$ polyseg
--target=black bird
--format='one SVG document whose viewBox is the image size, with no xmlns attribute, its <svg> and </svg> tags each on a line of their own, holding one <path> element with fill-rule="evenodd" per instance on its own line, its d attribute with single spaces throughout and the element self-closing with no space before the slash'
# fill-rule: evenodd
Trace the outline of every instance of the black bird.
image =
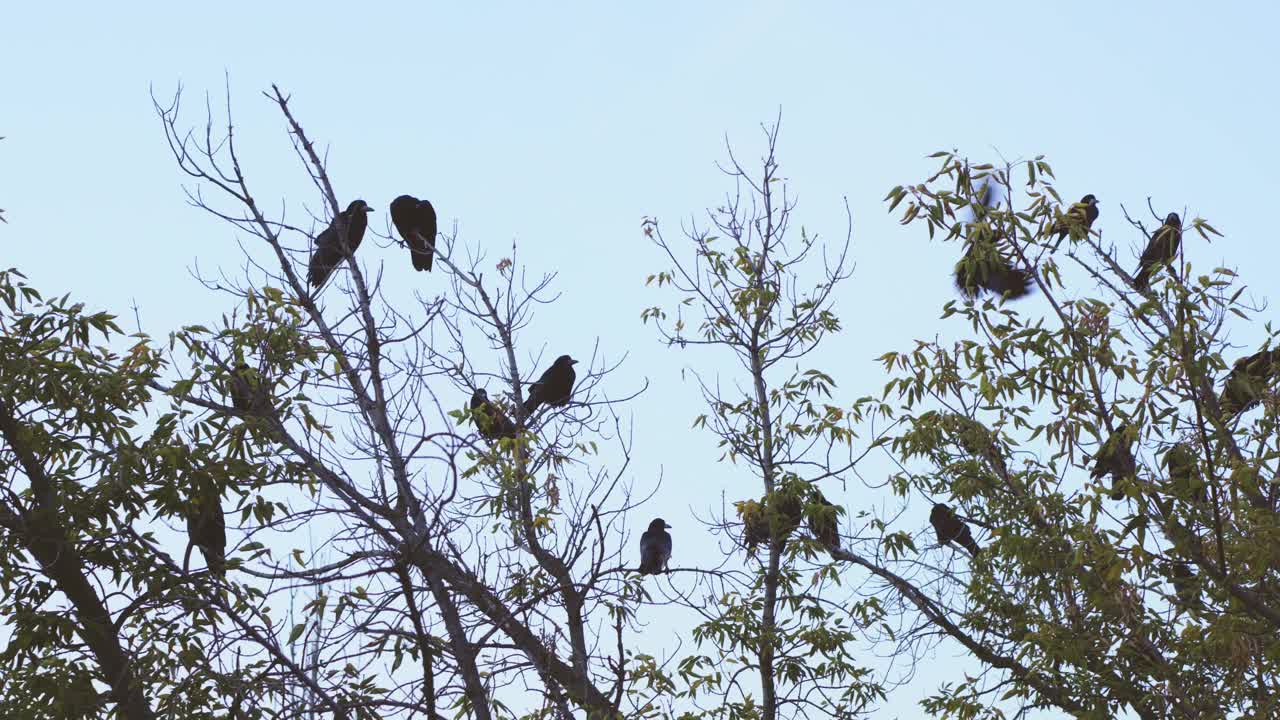
<svg viewBox="0 0 1280 720">
<path fill-rule="evenodd" d="M 1203 607 L 1200 597 L 1199 586 L 1196 576 L 1188 562 L 1183 561 L 1169 562 L 1166 570 L 1170 581 L 1174 589 L 1176 598 L 1181 606 L 1186 609 L 1199 609 Z"/>
<path fill-rule="evenodd" d="M 232 371 L 228 384 L 229 393 L 231 397 L 233 408 L 242 413 L 257 414 L 263 414 L 269 412 L 271 408 L 269 387 L 262 375 L 245 363 L 241 363 Z"/>
<path fill-rule="evenodd" d="M 966 548 L 975 557 L 979 554 L 980 548 L 974 539 L 968 525 L 962 520 L 945 504 L 938 503 L 933 506 L 930 516 L 930 522 L 935 530 L 940 545 L 954 542 Z"/>
<path fill-rule="evenodd" d="M 640 542 L 640 561 L 639 570 L 641 574 L 653 575 L 666 571 L 667 564 L 672 554 L 672 537 L 666 530 L 671 528 L 663 519 L 657 518 L 650 523 L 648 529 L 642 534 Z"/>
<path fill-rule="evenodd" d="M 1056 232 L 1058 236 L 1058 242 L 1053 246 L 1055 251 L 1065 237 L 1074 229 L 1083 227 L 1085 234 L 1089 231 L 1093 223 L 1099 215 L 1098 202 L 1093 194 L 1086 194 L 1079 202 L 1072 205 L 1065 214 L 1065 217 L 1054 225 L 1051 232 Z"/>
<path fill-rule="evenodd" d="M 434 254 L 437 229 L 437 216 L 432 204 L 426 200 L 420 200 L 408 195 L 403 195 L 396 198 L 390 205 L 390 212 L 393 224 L 410 249 L 414 268 L 418 271 L 431 271 Z"/>
<path fill-rule="evenodd" d="M 955 267 L 954 276 L 956 285 L 963 295 L 971 299 L 986 291 L 1007 299 L 1017 299 L 1028 294 L 1032 281 L 1031 273 L 1013 267 L 1011 261 L 998 249 L 997 242 L 1000 232 L 987 220 L 990 210 L 997 208 L 1001 202 L 998 187 L 987 182 L 979 191 L 980 197 L 971 207 L 973 215 L 967 236 L 965 254 Z"/>
<path fill-rule="evenodd" d="M 1168 474 L 1169 489 L 1173 494 L 1183 499 L 1192 499 L 1198 502 L 1205 502 L 1207 498 L 1207 490 L 1198 469 L 1197 456 L 1191 446 L 1185 443 L 1177 443 L 1167 450 L 1161 462 Z"/>
<path fill-rule="evenodd" d="M 998 249 L 993 241 L 975 238 L 967 242 L 968 247 L 964 256 L 955 266 L 954 274 L 956 286 L 964 296 L 973 299 L 985 291 L 1006 299 L 1018 299 L 1029 294 L 1033 279 L 1028 271 L 1013 267 L 1011 262 Z"/>
<path fill-rule="evenodd" d="M 224 577 L 226 545 L 225 522 L 221 505 L 221 495 L 213 485 L 207 485 L 195 490 L 186 513 L 188 535 L 192 546 L 198 547 L 205 559 L 206 565 L 213 574 L 219 577 Z"/>
<path fill-rule="evenodd" d="M 1229 421 L 1239 414 L 1252 408 L 1260 402 L 1263 392 L 1274 379 L 1277 367 L 1280 363 L 1280 349 L 1262 351 L 1236 361 L 1226 380 L 1219 402 L 1225 421 Z"/>
<path fill-rule="evenodd" d="M 843 513 L 843 509 L 829 502 L 821 492 L 815 488 L 811 501 L 811 506 L 807 509 L 809 530 L 817 541 L 826 548 L 839 548 L 838 517 Z"/>
<path fill-rule="evenodd" d="M 562 355 L 555 360 L 552 366 L 542 373 L 539 379 L 530 385 L 524 408 L 526 415 L 531 415 L 539 405 L 564 406 L 569 402 L 576 376 L 573 365 L 579 362 L 566 355 Z"/>
<path fill-rule="evenodd" d="M 473 393 L 470 403 L 470 408 L 472 412 L 472 420 L 482 437 L 491 441 L 505 438 L 514 439 L 517 433 L 516 426 L 500 407 L 489 399 L 485 390 L 478 388 Z"/>
<path fill-rule="evenodd" d="M 1124 482 L 1136 476 L 1136 462 L 1130 449 L 1136 439 L 1127 424 L 1121 424 L 1105 441 L 1094 458 L 1095 464 L 1091 472 L 1091 479 L 1100 480 L 1105 476 L 1110 476 L 1112 481 L 1111 499 L 1119 501 L 1125 499 Z"/>
<path fill-rule="evenodd" d="M 1140 257 L 1139 268 L 1135 271 L 1134 284 L 1137 289 L 1144 291 L 1148 289 L 1151 276 L 1158 268 L 1176 260 L 1182 234 L 1180 216 L 1176 213 L 1169 213 L 1163 224 L 1152 236 L 1148 244 Z"/>
<path fill-rule="evenodd" d="M 363 200 L 358 199 L 351 202 L 345 211 L 338 214 L 327 228 L 315 238 L 315 248 L 309 264 L 308 279 L 311 285 L 318 288 L 323 285 L 337 265 L 346 257 L 355 253 L 361 242 L 367 226 L 367 215 L 371 210 Z"/>
</svg>

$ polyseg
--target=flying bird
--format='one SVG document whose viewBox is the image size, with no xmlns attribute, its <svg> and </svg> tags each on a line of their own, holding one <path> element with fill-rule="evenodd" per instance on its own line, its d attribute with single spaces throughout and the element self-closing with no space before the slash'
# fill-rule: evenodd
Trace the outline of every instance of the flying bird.
<svg viewBox="0 0 1280 720">
<path fill-rule="evenodd" d="M 988 182 L 981 188 L 979 201 L 972 205 L 973 216 L 966 241 L 966 252 L 954 269 L 955 285 L 965 297 L 972 299 L 986 291 L 1005 299 L 1016 299 L 1028 295 L 1033 279 L 1028 271 L 1013 267 L 1011 260 L 998 248 L 999 232 L 987 219 L 989 210 L 998 207 L 1000 200 L 997 188 Z"/>
<path fill-rule="evenodd" d="M 968 247 L 965 254 L 954 268 L 955 285 L 966 298 L 974 299 L 985 291 L 1008 300 L 1019 299 L 1029 294 L 1033 280 L 1032 275 L 1026 270 L 1013 267 L 1012 263 L 999 250 L 994 242 L 987 239 L 973 238 L 967 242 Z"/>
<path fill-rule="evenodd" d="M 414 268 L 418 271 L 431 271 L 434 254 L 437 229 L 437 216 L 432 204 L 426 200 L 420 200 L 408 195 L 403 195 L 396 198 L 390 205 L 390 212 L 393 224 L 410 249 Z"/>
<path fill-rule="evenodd" d="M 1252 408 L 1260 402 L 1263 391 L 1273 382 L 1276 372 L 1276 366 L 1280 364 L 1280 349 L 1265 350 L 1237 360 L 1227 378 L 1219 402 L 1226 422 L 1238 415 Z"/>
<path fill-rule="evenodd" d="M 347 256 L 353 256 L 360 244 L 367 226 L 367 215 L 372 209 L 362 200 L 358 199 L 351 202 L 346 209 L 338 214 L 326 229 L 315 238 L 315 248 L 309 264 L 308 279 L 312 286 L 318 288 L 323 285 L 337 265 Z"/>
<path fill-rule="evenodd" d="M 1128 424 L 1121 424 L 1105 441 L 1094 458 L 1095 464 L 1091 472 L 1091 479 L 1100 480 L 1105 476 L 1110 476 L 1112 483 L 1110 498 L 1118 501 L 1124 499 L 1124 482 L 1136 476 L 1136 462 L 1130 450 L 1135 438 Z"/>
<path fill-rule="evenodd" d="M 549 369 L 543 372 L 539 379 L 530 385 L 524 408 L 526 415 L 531 415 L 540 405 L 563 406 L 569 402 L 576 376 L 573 366 L 578 362 L 566 354 L 557 358 Z"/>
<path fill-rule="evenodd" d="M 1081 227 L 1086 235 L 1099 214 L 1098 202 L 1093 194 L 1086 194 L 1079 202 L 1072 205 L 1061 220 L 1055 223 L 1051 231 L 1057 233 L 1058 239 L 1052 250 L 1056 251 L 1062 240 L 1071 232 Z"/>
<path fill-rule="evenodd" d="M 964 547 L 975 557 L 979 554 L 980 548 L 974 539 L 968 525 L 962 520 L 945 504 L 938 503 L 933 506 L 930 516 L 930 522 L 934 529 L 940 545 L 954 542 Z"/>
<path fill-rule="evenodd" d="M 504 438 L 514 439 L 517 434 L 516 426 L 500 407 L 489 399 L 485 390 L 478 388 L 473 393 L 470 403 L 470 408 L 472 412 L 472 421 L 476 426 L 481 436 L 490 441 L 498 440 Z"/>
<path fill-rule="evenodd" d="M 671 528 L 663 519 L 657 518 L 650 523 L 647 530 L 642 534 L 640 542 L 640 558 L 639 573 L 649 575 L 653 575 L 666 571 L 668 562 L 672 553 L 672 537 L 666 530 Z"/>
<path fill-rule="evenodd" d="M 225 573 L 225 561 L 226 545 L 225 522 L 221 505 L 221 495 L 213 485 L 207 485 L 194 492 L 186 512 L 187 530 L 191 546 L 199 548 L 211 573 L 221 578 Z"/>
<path fill-rule="evenodd" d="M 264 414 L 270 411 L 271 407 L 269 387 L 264 377 L 258 372 L 245 363 L 240 363 L 233 369 L 228 383 L 228 387 L 232 402 L 232 407 L 239 412 L 250 414 Z"/>
<path fill-rule="evenodd" d="M 1176 259 L 1182 235 L 1180 216 L 1176 213 L 1169 213 L 1161 227 L 1153 234 L 1139 260 L 1139 268 L 1135 271 L 1134 284 L 1137 289 L 1144 291 L 1148 289 L 1151 276 L 1160 267 L 1171 263 Z"/>
</svg>

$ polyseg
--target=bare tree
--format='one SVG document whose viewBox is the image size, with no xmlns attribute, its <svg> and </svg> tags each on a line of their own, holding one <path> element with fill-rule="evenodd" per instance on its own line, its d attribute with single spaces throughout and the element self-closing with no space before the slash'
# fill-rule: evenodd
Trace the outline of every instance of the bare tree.
<svg viewBox="0 0 1280 720">
<path fill-rule="evenodd" d="M 349 254 L 324 288 L 309 288 L 302 271 L 317 229 L 326 227 L 351 198 L 339 199 L 321 153 L 295 117 L 285 94 L 275 87 L 266 96 L 278 107 L 318 202 L 312 219 L 296 220 L 296 210 L 269 211 L 251 187 L 245 159 L 238 152 L 229 95 L 224 123 L 208 117 L 200 133 L 183 129 L 179 100 L 155 106 L 178 165 L 195 183 L 187 190 L 192 203 L 231 224 L 256 244 L 246 247 L 246 277 L 203 278 L 239 302 L 220 328 L 188 327 L 174 336 L 192 361 L 185 376 L 160 387 L 174 398 L 189 436 L 239 448 L 262 482 L 227 481 L 239 498 L 226 583 L 209 583 L 203 595 L 215 607 L 220 658 L 267 649 L 269 682 L 249 687 L 241 708 L 263 703 L 282 716 L 389 717 L 569 717 L 581 710 L 591 718 L 623 717 L 637 709 L 623 641 L 640 600 L 639 582 L 621 556 L 629 512 L 638 505 L 627 480 L 632 440 L 617 408 L 630 397 L 610 394 L 610 379 L 620 365 L 596 348 L 574 348 L 582 362 L 570 404 L 523 412 L 529 381 L 565 349 L 554 340 L 527 341 L 537 307 L 555 301 L 554 274 L 531 275 L 514 252 L 495 261 L 452 231 L 435 237 L 436 273 L 447 276 L 447 289 L 434 297 L 387 290 L 378 249 L 383 236 Z M 239 412 L 223 399 L 232 368 L 248 363 L 270 390 L 263 412 Z M 474 389 L 485 387 L 519 432 L 490 442 L 475 432 L 468 402 Z M 296 536 L 304 527 L 316 551 L 297 548 Z M 299 613 L 293 622 L 281 617 L 281 607 Z"/>
</svg>

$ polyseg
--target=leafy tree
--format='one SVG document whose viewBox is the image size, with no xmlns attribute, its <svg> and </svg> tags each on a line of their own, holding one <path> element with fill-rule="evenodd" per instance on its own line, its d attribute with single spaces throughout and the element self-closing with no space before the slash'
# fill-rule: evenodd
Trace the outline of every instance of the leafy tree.
<svg viewBox="0 0 1280 720">
<path fill-rule="evenodd" d="M 676 696 L 693 702 L 706 717 L 740 718 L 849 717 L 866 714 L 886 692 L 883 683 L 854 659 L 862 628 L 881 619 L 885 610 L 876 597 L 855 597 L 843 583 L 827 555 L 840 549 L 838 521 L 844 509 L 825 500 L 843 491 L 841 480 L 865 453 L 850 426 L 863 418 L 862 407 L 840 408 L 829 401 L 836 382 L 822 369 L 804 366 L 825 337 L 842 329 L 831 307 L 836 288 L 847 279 L 851 224 L 842 242 L 830 246 L 792 224 L 795 205 L 778 173 L 778 125 L 765 126 L 766 150 L 757 171 L 748 171 L 731 153 L 726 173 L 735 185 L 722 205 L 708 212 L 708 224 L 688 226 L 681 240 L 668 240 L 657 220 L 647 220 L 643 230 L 664 253 L 671 265 L 649 277 L 649 284 L 676 293 L 672 307 L 654 306 L 641 313 L 668 346 L 715 359 L 729 356 L 743 371 L 727 383 L 695 368 L 694 375 L 708 408 L 692 422 L 716 436 L 724 461 L 746 469 L 738 501 L 712 525 L 726 541 L 726 568 L 745 563 L 745 571 L 708 574 L 696 603 L 705 618 L 693 631 L 702 651 L 681 660 L 678 671 L 686 686 Z"/>
<path fill-rule="evenodd" d="M 1144 718 L 1274 717 L 1278 711 L 1277 672 L 1280 655 L 1280 524 L 1276 504 L 1276 405 L 1267 372 L 1255 373 L 1247 392 L 1262 408 L 1236 416 L 1223 410 L 1218 384 L 1236 359 L 1272 342 L 1271 331 L 1241 347 L 1227 342 L 1233 324 L 1246 337 L 1259 309 L 1246 304 L 1235 273 L 1223 268 L 1197 270 L 1193 262 L 1218 232 L 1201 218 L 1188 223 L 1182 252 L 1142 291 L 1130 271 L 1166 214 L 1152 210 L 1153 223 L 1123 215 L 1138 246 L 1133 253 L 1104 241 L 1101 222 L 1090 232 L 1072 220 L 1043 158 L 999 167 L 972 164 L 952 153 L 938 153 L 940 169 L 923 184 L 897 187 L 887 196 L 906 224 L 923 225 L 949 249 L 962 242 L 992 242 L 1019 267 L 1035 269 L 1036 298 L 1014 304 L 995 299 L 947 303 L 942 316 L 956 323 L 957 340 L 930 340 L 881 358 L 891 378 L 884 413 L 906 423 L 889 450 L 903 468 L 894 485 L 906 502 L 905 526 L 887 521 L 879 544 L 906 550 L 864 564 L 914 605 L 923 638 L 940 632 L 964 646 L 987 671 L 941 689 L 924 706 L 943 717 L 1006 717 L 996 699 L 1016 699 L 1026 708 L 1055 707 L 1077 718 L 1110 718 L 1125 710 Z M 919 499 L 948 500 L 984 535 L 982 555 L 971 560 L 921 539 Z M 1132 443 L 1133 469 L 1096 481 L 1095 464 L 1123 438 Z M 1010 199 L 988 209 L 979 202 L 989 185 Z"/>
</svg>

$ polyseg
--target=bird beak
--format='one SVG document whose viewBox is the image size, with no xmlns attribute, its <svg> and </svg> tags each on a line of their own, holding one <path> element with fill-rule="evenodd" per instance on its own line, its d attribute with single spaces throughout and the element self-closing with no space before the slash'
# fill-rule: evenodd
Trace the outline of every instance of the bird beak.
<svg viewBox="0 0 1280 720">
<path fill-rule="evenodd" d="M 667 529 L 671 529 L 674 527 L 664 522 L 664 528 Z"/>
<path fill-rule="evenodd" d="M 578 364 L 579 361 L 570 359 L 570 363 L 571 365 L 575 365 Z"/>
</svg>

